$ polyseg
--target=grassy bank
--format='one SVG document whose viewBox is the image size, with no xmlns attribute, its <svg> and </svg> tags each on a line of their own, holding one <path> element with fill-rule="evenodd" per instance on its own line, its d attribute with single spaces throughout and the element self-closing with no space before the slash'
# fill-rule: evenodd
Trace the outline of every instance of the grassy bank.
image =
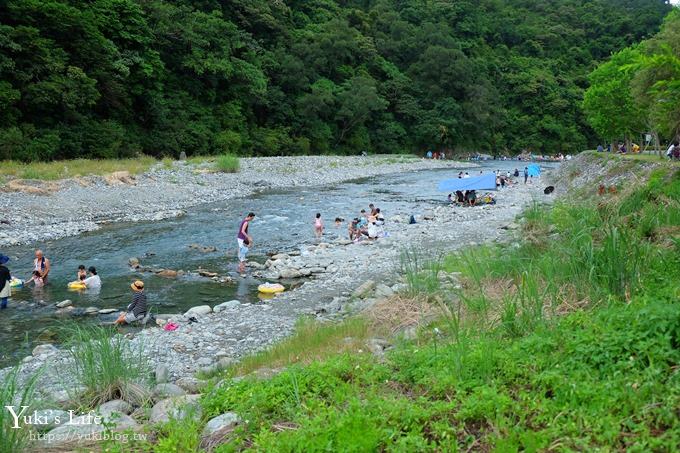
<svg viewBox="0 0 680 453">
<path fill-rule="evenodd" d="M 202 422 L 189 425 L 173 423 L 156 430 L 156 441 L 138 446 L 139 450 L 164 451 L 161 446 L 173 445 L 178 451 L 327 451 L 613 451 L 673 451 L 680 443 L 680 184 L 680 171 L 671 165 L 654 169 L 634 184 L 628 182 L 615 193 L 597 197 L 569 197 L 549 208 L 536 205 L 525 211 L 515 242 L 469 249 L 433 263 L 419 263 L 407 253 L 404 259 L 408 294 L 390 299 L 399 313 L 404 297 L 438 307 L 447 313 L 420 327 L 415 338 L 387 335 L 388 330 L 365 317 L 334 325 L 301 322 L 294 336 L 270 350 L 246 359 L 226 372 L 221 383 L 204 392 Z M 227 411 L 237 412 L 244 421 L 217 442 L 201 442 L 201 427 L 209 419 Z M 372 353 L 368 345 L 374 336 L 386 337 L 391 345 L 384 356 Z"/>
<path fill-rule="evenodd" d="M 0 161 L 0 177 L 9 176 L 22 179 L 55 180 L 92 175 L 104 175 L 119 171 L 127 171 L 133 174 L 141 174 L 158 162 L 155 158 L 145 157 L 122 159 L 80 159 L 61 161 L 24 163 L 15 161 Z"/>
</svg>

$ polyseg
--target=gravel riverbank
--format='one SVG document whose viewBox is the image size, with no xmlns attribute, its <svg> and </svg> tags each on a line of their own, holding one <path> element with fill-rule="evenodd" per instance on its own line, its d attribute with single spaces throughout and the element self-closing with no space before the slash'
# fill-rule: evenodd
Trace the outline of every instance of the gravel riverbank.
<svg viewBox="0 0 680 453">
<path fill-rule="evenodd" d="M 553 198 L 542 194 L 543 185 L 516 185 L 497 192 L 497 204 L 473 207 L 454 207 L 434 204 L 419 217 L 417 224 L 407 224 L 409 212 L 397 212 L 386 220 L 390 237 L 354 244 L 344 240 L 346 230 L 335 230 L 330 226 L 324 242 L 298 250 L 289 251 L 273 261 L 255 264 L 249 271 L 266 278 L 275 278 L 286 273 L 310 279 L 298 287 L 262 304 L 243 304 L 238 300 L 228 301 L 216 307 L 195 307 L 190 313 L 166 316 L 180 326 L 174 332 L 152 327 L 130 335 L 133 346 L 140 347 L 156 368 L 166 369 L 170 382 L 188 382 L 197 371 L 206 371 L 227 365 L 243 356 L 271 345 L 290 333 L 299 316 L 310 315 L 326 319 L 344 316 L 369 306 L 376 300 L 400 288 L 399 275 L 400 255 L 405 248 L 415 248 L 426 254 L 435 254 L 506 237 L 518 227 L 513 220 L 533 200 L 549 201 Z M 56 348 L 39 346 L 32 356 L 26 357 L 21 365 L 21 373 L 25 378 L 45 366 L 38 388 L 48 399 L 63 395 L 63 390 L 78 386 L 69 375 L 69 360 L 66 353 Z M 361 284 L 368 289 L 361 297 L 353 297 L 353 293 Z M 411 169 L 420 168 L 431 163 L 414 162 L 403 166 Z M 197 317 L 198 323 L 188 323 L 188 316 Z"/>
<path fill-rule="evenodd" d="M 205 203 L 247 196 L 256 192 L 295 187 L 317 187 L 349 180 L 393 173 L 449 167 L 462 168 L 470 164 L 444 160 L 437 161 L 398 156 L 345 157 L 334 156 L 307 156 L 299 157 L 242 158 L 240 172 L 231 174 L 213 172 L 211 163 L 192 164 L 185 161 L 177 161 L 168 166 L 159 163 L 148 172 L 137 176 L 104 177 L 92 176 L 47 183 L 36 181 L 22 181 L 20 187 L 44 193 L 43 195 L 21 191 L 10 191 L 9 186 L 0 189 L 0 222 L 0 246 L 16 245 L 60 238 L 95 230 L 102 224 L 127 221 L 158 220 L 183 215 L 185 209 Z"/>
</svg>

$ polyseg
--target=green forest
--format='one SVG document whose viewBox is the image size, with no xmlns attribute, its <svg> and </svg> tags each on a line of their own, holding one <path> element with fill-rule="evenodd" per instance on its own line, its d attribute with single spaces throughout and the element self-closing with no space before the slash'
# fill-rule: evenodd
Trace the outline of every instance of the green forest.
<svg viewBox="0 0 680 453">
<path fill-rule="evenodd" d="M 651 38 L 617 52 L 608 60 L 600 65 L 590 76 L 590 86 L 585 92 L 583 106 L 589 122 L 600 137 L 610 142 L 621 140 L 629 143 L 633 139 L 638 139 L 643 135 L 649 135 L 650 145 L 662 152 L 661 143 L 676 140 L 680 132 L 680 33 L 680 10 L 676 9 L 667 16 L 660 32 Z"/>
<path fill-rule="evenodd" d="M 223 153 L 255 155 L 390 153 L 445 149 L 461 152 L 482 151 L 497 154 L 527 150 L 540 153 L 577 152 L 607 135 L 598 122 L 584 114 L 584 93 L 591 81 L 587 75 L 613 54 L 655 35 L 672 7 L 664 0 L 203 0 L 7 0 L 0 3 L 0 160 L 32 161 L 88 157 L 169 156 Z"/>
</svg>

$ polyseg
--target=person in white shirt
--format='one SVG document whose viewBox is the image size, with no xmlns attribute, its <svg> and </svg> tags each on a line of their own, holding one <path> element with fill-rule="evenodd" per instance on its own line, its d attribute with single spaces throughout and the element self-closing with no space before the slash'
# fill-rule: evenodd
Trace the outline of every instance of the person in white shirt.
<svg viewBox="0 0 680 453">
<path fill-rule="evenodd" d="M 666 155 L 667 157 L 672 158 L 674 150 L 675 150 L 676 144 L 675 142 L 672 142 L 667 150 Z"/>
<path fill-rule="evenodd" d="M 96 289 L 101 288 L 101 279 L 97 274 L 96 267 L 90 266 L 88 270 L 89 276 L 82 281 L 88 289 Z"/>
</svg>

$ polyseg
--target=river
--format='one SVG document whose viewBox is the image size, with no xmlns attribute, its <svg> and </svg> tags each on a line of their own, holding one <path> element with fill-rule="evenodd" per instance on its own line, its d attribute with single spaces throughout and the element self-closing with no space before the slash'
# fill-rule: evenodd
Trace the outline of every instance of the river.
<svg viewBox="0 0 680 453">
<path fill-rule="evenodd" d="M 315 213 L 320 212 L 325 222 L 328 240 L 346 234 L 346 225 L 336 229 L 333 222 L 335 217 L 351 218 L 359 215 L 359 210 L 374 202 L 387 217 L 396 212 L 418 214 L 433 203 L 444 202 L 447 195 L 437 191 L 438 180 L 457 176 L 458 170 L 441 169 L 397 174 L 351 181 L 318 189 L 296 189 L 256 194 L 247 198 L 202 205 L 189 211 L 181 217 L 155 222 L 122 223 L 103 226 L 100 230 L 72 237 L 2 250 L 11 258 L 9 267 L 15 277 L 29 278 L 34 249 L 41 248 L 52 263 L 49 286 L 39 289 L 25 287 L 14 291 L 9 308 L 0 314 L 5 318 L 0 326 L 0 340 L 4 346 L 0 359 L 0 367 L 10 365 L 29 353 L 35 344 L 47 340 L 48 334 L 58 332 L 64 320 L 55 315 L 54 303 L 67 299 L 73 300 L 73 306 L 123 309 L 131 299 L 130 283 L 137 278 L 144 278 L 149 303 L 154 313 L 177 313 L 197 305 L 213 305 L 232 299 L 255 303 L 259 301 L 256 286 L 263 282 L 250 277 L 241 279 L 236 273 L 235 236 L 240 218 L 251 210 L 258 215 L 249 230 L 256 242 L 250 258 L 262 262 L 269 251 L 295 249 L 314 242 L 312 226 Z M 233 276 L 236 283 L 224 284 L 200 277 L 188 275 L 173 279 L 133 271 L 128 265 L 129 257 L 139 257 L 144 266 L 190 271 L 200 268 Z M 67 290 L 66 283 L 75 279 L 78 264 L 96 267 L 103 283 L 101 291 L 96 293 L 85 291 L 75 292 Z M 464 169 L 473 175 L 482 170 L 511 170 L 524 164 L 520 162 L 487 161 L 479 163 L 479 167 Z M 190 244 L 217 247 L 217 252 L 205 253 L 189 248 Z M 98 320 L 97 315 L 77 319 Z"/>
</svg>

